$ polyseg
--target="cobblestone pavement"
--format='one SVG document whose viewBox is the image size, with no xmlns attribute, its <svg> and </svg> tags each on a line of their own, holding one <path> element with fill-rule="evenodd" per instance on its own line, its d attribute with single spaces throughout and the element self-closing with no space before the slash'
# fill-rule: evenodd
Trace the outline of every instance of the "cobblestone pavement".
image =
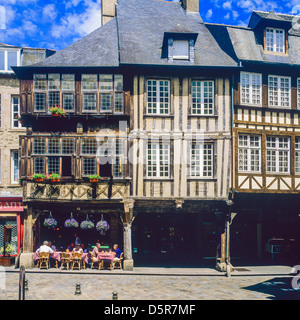
<svg viewBox="0 0 300 320">
<path fill-rule="evenodd" d="M 29 291 L 26 291 L 26 300 L 112 300 L 112 291 L 116 290 L 118 293 L 119 300 L 229 300 L 283 300 L 287 299 L 300 300 L 300 290 L 294 290 L 291 285 L 292 276 L 278 276 L 274 275 L 264 276 L 240 276 L 236 277 L 214 276 L 188 276 L 180 275 L 176 276 L 168 275 L 133 275 L 101 274 L 97 273 L 85 274 L 76 273 L 72 274 L 66 273 L 47 273 L 41 272 L 37 273 L 26 273 L 26 278 L 28 282 Z M 6 272 L 2 278 L 2 286 L 0 282 L 0 300 L 18 300 L 18 286 L 19 272 Z M 81 283 L 82 295 L 74 295 L 77 281 Z M 3 286 L 3 280 L 5 277 L 5 289 Z"/>
</svg>

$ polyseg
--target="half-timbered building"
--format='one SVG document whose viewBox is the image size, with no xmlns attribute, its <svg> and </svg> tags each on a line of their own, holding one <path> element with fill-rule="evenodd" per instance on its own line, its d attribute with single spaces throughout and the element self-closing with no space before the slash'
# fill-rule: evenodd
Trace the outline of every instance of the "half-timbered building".
<svg viewBox="0 0 300 320">
<path fill-rule="evenodd" d="M 221 232 L 219 218 L 229 210 L 226 202 L 231 184 L 231 107 L 233 87 L 232 75 L 238 66 L 235 60 L 222 49 L 202 20 L 199 14 L 199 0 L 185 0 L 179 3 L 153 0 L 118 0 L 117 5 L 114 1 L 102 0 L 102 26 L 82 39 L 43 61 L 34 65 L 14 69 L 20 80 L 21 115 L 28 133 L 20 139 L 20 171 L 23 187 L 26 212 L 24 224 L 23 261 L 31 257 L 35 246 L 46 239 L 54 241 L 57 247 L 65 247 L 71 239 L 63 223 L 71 214 L 80 222 L 87 217 L 97 223 L 102 214 L 111 226 L 105 236 L 94 231 L 80 231 L 82 240 L 87 245 L 99 241 L 109 245 L 118 242 L 124 252 L 124 269 L 133 269 L 133 259 L 138 263 L 200 263 L 202 258 L 215 257 Z M 48 175 L 55 172 L 60 175 L 60 182 L 36 182 L 30 178 L 37 173 Z M 43 226 L 43 221 L 51 213 L 58 222 L 58 226 L 50 231 Z M 62 107 L 66 117 L 54 117 L 50 112 L 55 105 Z M 105 179 L 95 183 L 89 181 L 89 176 L 98 174 Z"/>
<path fill-rule="evenodd" d="M 268 240 L 274 238 L 279 239 L 272 243 L 277 245 L 279 254 L 288 254 L 290 258 L 296 258 L 299 247 L 299 194 L 300 190 L 299 159 L 300 125 L 299 119 L 300 61 L 299 47 L 300 43 L 300 36 L 297 16 L 278 14 L 271 12 L 254 11 L 251 16 L 248 27 L 241 27 L 210 25 L 209 29 L 215 35 L 223 49 L 237 59 L 242 70 L 235 74 L 233 128 L 233 164 L 232 168 L 235 210 L 238 213 L 232 226 L 231 243 L 232 256 L 238 256 L 253 261 L 275 256 L 276 252 L 270 255 L 270 247 L 265 248 Z"/>
</svg>

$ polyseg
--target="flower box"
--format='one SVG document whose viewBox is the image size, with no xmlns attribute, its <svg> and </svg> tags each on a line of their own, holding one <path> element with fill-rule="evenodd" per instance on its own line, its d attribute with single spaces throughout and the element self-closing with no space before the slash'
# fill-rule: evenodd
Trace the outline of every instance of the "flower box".
<svg viewBox="0 0 300 320">
<path fill-rule="evenodd" d="M 51 182 L 60 182 L 61 179 L 59 178 L 57 179 L 51 179 Z"/>
<path fill-rule="evenodd" d="M 99 179 L 90 179 L 90 182 L 97 183 L 95 182 L 99 182 Z"/>
<path fill-rule="evenodd" d="M 43 182 L 44 180 L 44 178 L 35 178 L 34 181 L 37 182 Z"/>
</svg>

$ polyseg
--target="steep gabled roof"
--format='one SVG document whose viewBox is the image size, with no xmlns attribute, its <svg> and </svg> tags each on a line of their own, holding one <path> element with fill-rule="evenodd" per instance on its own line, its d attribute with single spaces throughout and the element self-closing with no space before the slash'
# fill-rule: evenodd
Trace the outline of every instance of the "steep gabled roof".
<svg viewBox="0 0 300 320">
<path fill-rule="evenodd" d="M 118 47 L 117 26 L 116 19 L 114 19 L 71 45 L 56 53 L 50 57 L 34 65 L 35 66 L 53 66 L 104 66 L 119 66 L 118 51 Z"/>
<path fill-rule="evenodd" d="M 80 40 L 34 66 L 42 67 L 53 66 L 61 67 L 66 66 L 91 66 L 108 67 L 117 66 L 125 64 L 142 65 L 172 65 L 209 66 L 236 67 L 236 62 L 220 48 L 217 42 L 206 27 L 198 13 L 187 13 L 182 7 L 180 3 L 157 0 L 119 0 L 116 9 L 116 17 L 112 20 Z M 194 58 L 194 62 L 186 61 L 177 61 L 169 62 L 167 58 L 162 54 L 164 36 L 166 32 L 189 33 L 198 34 L 197 40 L 195 44 Z"/>
</svg>

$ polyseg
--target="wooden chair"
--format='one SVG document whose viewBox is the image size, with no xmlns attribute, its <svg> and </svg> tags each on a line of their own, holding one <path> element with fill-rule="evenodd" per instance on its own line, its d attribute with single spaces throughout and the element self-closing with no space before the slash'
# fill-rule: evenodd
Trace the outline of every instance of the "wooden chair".
<svg viewBox="0 0 300 320">
<path fill-rule="evenodd" d="M 61 269 L 62 269 L 64 265 L 67 269 L 68 271 L 69 269 L 69 268 L 71 261 L 70 254 L 65 252 L 62 252 L 61 255 Z"/>
<path fill-rule="evenodd" d="M 115 257 L 115 259 L 111 261 L 111 270 L 114 270 L 115 268 L 118 269 L 116 268 L 122 269 L 123 253 L 124 252 L 122 252 L 119 259 L 116 259 Z"/>
<path fill-rule="evenodd" d="M 91 259 L 92 263 L 91 261 L 91 270 L 93 269 L 94 265 L 98 265 L 98 270 L 101 270 L 101 266 L 103 262 L 103 260 L 97 260 L 97 258 L 93 256 L 92 252 L 89 252 Z"/>
<path fill-rule="evenodd" d="M 47 269 L 51 268 L 50 267 L 50 265 L 49 252 L 39 252 L 39 269 L 43 268 L 44 266 Z"/>
<path fill-rule="evenodd" d="M 79 270 L 81 270 L 82 264 L 82 253 L 77 252 L 73 252 L 72 255 L 72 261 L 71 263 L 72 267 L 72 271 L 74 268 L 76 264 L 77 266 L 75 267 Z"/>
</svg>

